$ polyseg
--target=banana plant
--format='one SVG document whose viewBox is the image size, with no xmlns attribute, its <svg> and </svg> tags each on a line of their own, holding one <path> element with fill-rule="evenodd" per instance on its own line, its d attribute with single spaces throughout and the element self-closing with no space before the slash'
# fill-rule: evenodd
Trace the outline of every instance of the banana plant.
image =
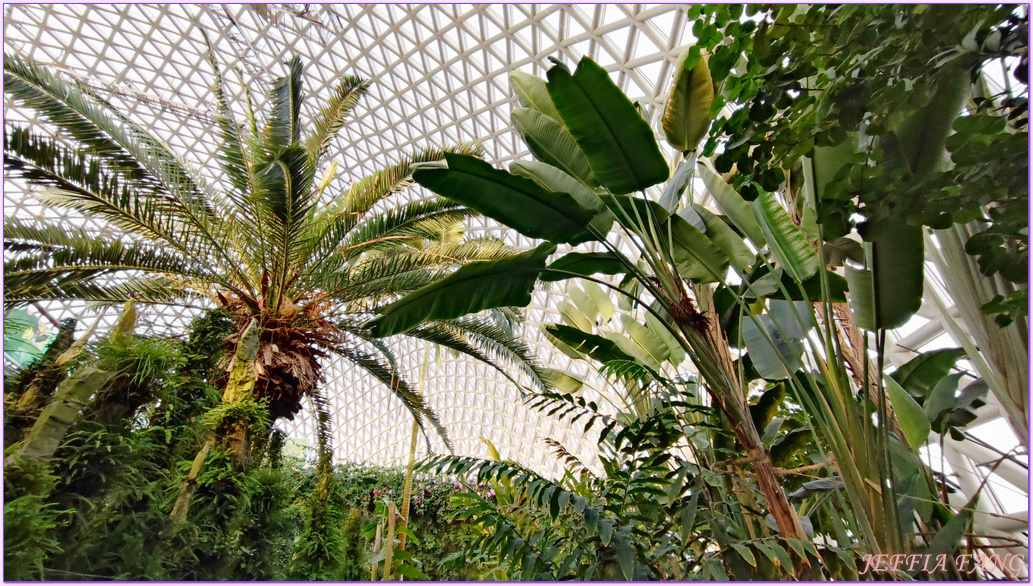
<svg viewBox="0 0 1033 586">
<path fill-rule="evenodd" d="M 932 475 L 916 456 L 923 422 L 906 398 L 880 376 L 882 364 L 871 365 L 858 326 L 890 328 L 913 312 L 910 293 L 893 305 L 878 301 L 862 309 L 865 292 L 886 298 L 886 274 L 907 270 L 915 248 L 883 243 L 868 248 L 869 266 L 845 277 L 827 269 L 813 204 L 829 168 L 826 152 L 815 150 L 811 171 L 789 176 L 784 193 L 759 193 L 751 202 L 740 194 L 705 160 L 695 161 L 687 121 L 709 113 L 704 59 L 685 59 L 677 73 L 663 118 L 668 142 L 688 156 L 672 174 L 647 124 L 602 68 L 585 58 L 573 73 L 560 63 L 548 71 L 548 82 L 521 74 L 512 81 L 522 108 L 514 111 L 514 124 L 538 160 L 513 162 L 508 172 L 465 156 L 448 154 L 442 163 L 424 165 L 413 174 L 416 183 L 495 219 L 528 237 L 547 241 L 503 266 L 501 262 L 475 263 L 382 309 L 368 326 L 377 337 L 404 331 L 424 319 L 445 319 L 504 305 L 525 305 L 536 282 L 579 278 L 614 291 L 619 303 L 636 311 L 621 320 L 631 339 L 593 333 L 592 316 L 577 312 L 577 295 L 559 308 L 566 323 L 546 326 L 545 333 L 563 352 L 604 363 L 636 364 L 635 375 L 658 378 L 662 362 L 677 370 L 659 344 L 640 344 L 652 321 L 655 338 L 672 340 L 696 368 L 702 385 L 745 457 L 720 464 L 750 467 L 771 525 L 785 539 L 806 539 L 809 533 L 783 488 L 784 482 L 771 460 L 772 438 L 751 416 L 750 394 L 761 386 L 768 391 L 780 381 L 809 418 L 793 441 L 815 441 L 821 452 L 815 456 L 833 490 L 800 504 L 826 520 L 825 532 L 841 543 L 852 534 L 866 552 L 900 553 L 929 545 L 918 535 L 943 531 L 954 514 L 940 502 Z M 698 174 L 718 208 L 713 211 L 693 201 L 688 187 Z M 559 244 L 583 246 L 549 262 Z M 645 191 L 667 180 L 658 204 Z M 902 238 L 913 244 L 913 235 L 886 234 L 887 241 Z"/>
<path fill-rule="evenodd" d="M 469 156 L 446 154 L 444 164 L 421 166 L 412 177 L 422 186 L 495 219 L 526 236 L 547 241 L 520 256 L 500 262 L 474 263 L 385 307 L 368 326 L 375 337 L 403 332 L 427 319 L 448 319 L 495 307 L 528 304 L 537 278 L 592 277 L 597 271 L 624 274 L 628 286 L 621 288 L 602 280 L 596 281 L 632 300 L 639 309 L 651 315 L 692 360 L 706 384 L 712 402 L 729 422 L 736 439 L 743 447 L 778 531 L 789 540 L 806 535 L 782 488 L 748 410 L 747 393 L 713 319 L 704 291 L 707 284 L 723 281 L 733 256 L 739 264 L 750 254 L 712 220 L 712 234 L 703 233 L 707 225 L 671 213 L 645 195 L 645 190 L 671 178 L 671 172 L 649 126 L 600 65 L 585 57 L 573 72 L 561 63 L 548 70 L 548 81 L 518 75 L 513 84 L 523 109 L 537 111 L 536 116 L 514 111 L 514 122 L 540 161 L 515 163 L 508 172 Z M 688 112 L 698 128 L 699 116 L 709 116 L 709 105 L 696 98 L 707 91 L 690 92 L 707 78 L 698 71 L 707 64 L 699 61 L 678 72 L 668 107 Z M 580 245 L 588 242 L 606 252 L 573 252 L 547 265 L 558 244 Z M 615 343 L 590 334 L 556 330 L 577 336 L 595 349 L 616 347 Z M 639 258 L 631 259 L 613 242 L 622 233 L 635 247 Z M 552 119 L 540 124 L 523 123 L 522 118 L 541 120 Z M 581 170 L 575 177 L 562 169 Z M 583 172 L 586 159 L 592 174 Z"/>
</svg>

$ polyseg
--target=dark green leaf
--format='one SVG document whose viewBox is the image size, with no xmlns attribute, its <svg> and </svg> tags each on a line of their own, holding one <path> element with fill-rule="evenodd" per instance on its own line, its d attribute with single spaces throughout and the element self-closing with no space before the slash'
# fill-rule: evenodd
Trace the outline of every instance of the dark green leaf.
<svg viewBox="0 0 1033 586">
<path fill-rule="evenodd" d="M 511 306 L 525 307 L 531 300 L 531 292 L 540 273 L 545 267 L 545 259 L 556 250 L 555 245 L 546 243 L 528 252 L 501 260 L 469 263 L 447 277 L 424 287 L 382 309 L 379 316 L 367 324 L 374 336 L 383 337 L 403 332 L 427 320 L 456 318 L 486 309 Z"/>
<path fill-rule="evenodd" d="M 587 156 L 597 180 L 612 193 L 621 194 L 641 190 L 666 180 L 670 172 L 651 130 L 630 101 L 613 82 L 606 71 L 589 58 L 582 58 L 573 76 L 561 66 L 549 69 L 547 88 L 554 105 L 579 146 Z"/>
<path fill-rule="evenodd" d="M 513 111 L 511 117 L 514 128 L 518 131 L 533 154 L 541 163 L 556 167 L 568 174 L 581 184 L 591 186 L 598 185 L 587 157 L 575 141 L 568 130 L 561 122 L 535 110 L 519 108 Z"/>
<path fill-rule="evenodd" d="M 921 354 L 900 367 L 891 376 L 907 391 L 915 396 L 922 397 L 927 396 L 937 383 L 948 374 L 959 358 L 965 355 L 965 351 L 961 349 L 940 349 Z"/>
<path fill-rule="evenodd" d="M 529 237 L 546 239 L 553 242 L 577 244 L 594 238 L 587 229 L 597 214 L 577 204 L 570 194 L 547 191 L 531 180 L 515 176 L 505 171 L 498 170 L 475 157 L 448 153 L 445 156 L 449 169 L 422 169 L 415 172 L 413 178 L 420 185 L 495 219 Z"/>
<path fill-rule="evenodd" d="M 627 270 L 625 265 L 612 253 L 583 253 L 571 252 L 561 257 L 549 265 L 546 272 L 542 272 L 541 281 L 558 281 L 573 278 L 572 275 L 548 272 L 548 270 L 560 270 L 587 276 L 595 274 L 620 274 Z"/>
</svg>

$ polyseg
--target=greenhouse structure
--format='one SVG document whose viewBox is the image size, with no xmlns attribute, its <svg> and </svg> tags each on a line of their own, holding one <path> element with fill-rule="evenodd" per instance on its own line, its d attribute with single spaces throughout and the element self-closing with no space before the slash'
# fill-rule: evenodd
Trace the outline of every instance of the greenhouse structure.
<svg viewBox="0 0 1033 586">
<path fill-rule="evenodd" d="M 1029 580 L 1028 181 L 1029 5 L 215 4 L 4 4 L 4 579 L 9 580 L 538 581 Z"/>
</svg>

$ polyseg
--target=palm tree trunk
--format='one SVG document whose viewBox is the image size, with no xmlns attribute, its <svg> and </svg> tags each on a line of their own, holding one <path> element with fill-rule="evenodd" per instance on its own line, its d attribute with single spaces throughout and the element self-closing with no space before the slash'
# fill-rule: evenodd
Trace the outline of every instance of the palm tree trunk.
<svg viewBox="0 0 1033 586">
<path fill-rule="evenodd" d="M 260 328 L 254 317 L 241 335 L 222 401 L 224 405 L 237 403 L 251 398 L 257 379 L 255 364 L 258 356 Z M 222 434 L 222 441 L 234 459 L 238 467 L 243 467 L 247 460 L 249 449 L 250 430 L 247 420 L 224 421 L 220 425 L 225 426 Z"/>
<path fill-rule="evenodd" d="M 170 516 L 173 521 L 185 521 L 189 508 L 190 500 L 196 489 L 197 478 L 211 450 L 219 443 L 232 454 L 238 467 L 243 467 L 247 460 L 249 443 L 249 426 L 247 421 L 239 419 L 235 421 L 224 421 L 219 423 L 216 432 L 216 437 L 206 442 L 195 457 L 191 469 L 181 485 L 176 501 Z M 257 379 L 254 363 L 258 356 L 259 328 L 257 320 L 252 319 L 242 334 L 238 343 L 228 382 L 224 391 L 222 405 L 233 404 L 250 398 Z"/>
</svg>

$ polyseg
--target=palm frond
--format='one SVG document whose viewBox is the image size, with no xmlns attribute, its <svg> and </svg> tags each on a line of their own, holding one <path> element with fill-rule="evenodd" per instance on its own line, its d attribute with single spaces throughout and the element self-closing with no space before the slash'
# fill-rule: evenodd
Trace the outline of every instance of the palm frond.
<svg viewBox="0 0 1033 586">
<path fill-rule="evenodd" d="M 175 202 L 169 198 L 152 196 L 141 192 L 149 186 L 108 168 L 98 158 L 84 151 L 69 149 L 51 138 L 40 136 L 21 128 L 11 128 L 4 136 L 4 168 L 14 176 L 24 178 L 31 184 L 50 188 L 37 195 L 43 204 L 78 210 L 86 217 L 100 218 L 127 232 L 166 243 L 187 253 L 202 256 L 210 253 L 207 239 L 203 237 L 199 226 L 184 218 Z"/>
<path fill-rule="evenodd" d="M 426 404 L 421 396 L 412 390 L 406 381 L 396 374 L 390 364 L 385 362 L 383 357 L 378 357 L 363 350 L 343 345 L 328 349 L 346 358 L 356 365 L 363 369 L 390 389 L 413 415 L 421 429 L 426 433 L 426 422 L 430 422 L 451 451 L 452 445 L 448 437 L 447 432 L 437 416 Z"/>
<path fill-rule="evenodd" d="M 308 158 L 300 145 L 294 144 L 281 151 L 274 160 L 258 172 L 255 196 L 261 203 L 260 216 L 264 218 L 265 228 L 269 230 L 273 279 L 269 305 L 275 311 L 285 292 L 293 273 L 300 269 L 299 262 L 303 248 L 302 244 L 307 226 L 306 219 L 314 203 L 310 189 L 311 171 Z"/>
<path fill-rule="evenodd" d="M 51 281 L 43 285 L 22 287 L 17 288 L 5 286 L 4 293 L 4 307 L 23 305 L 38 301 L 74 299 L 106 305 L 120 305 L 133 298 L 142 303 L 188 305 L 189 301 L 196 298 L 191 290 L 178 281 L 161 276 L 132 277 L 122 282 L 117 282 L 73 279 L 65 281 Z"/>
<path fill-rule="evenodd" d="M 286 64 L 288 71 L 286 75 L 276 79 L 270 92 L 272 103 L 271 115 L 266 129 L 267 151 L 271 160 L 276 159 L 276 154 L 292 145 L 296 144 L 300 138 L 300 115 L 302 99 L 302 65 L 300 57 L 295 54 Z"/>
<path fill-rule="evenodd" d="M 108 235 L 92 234 L 85 229 L 44 222 L 25 222 L 9 218 L 4 225 L 4 249 L 9 257 L 4 263 L 5 291 L 42 286 L 51 281 L 62 282 L 93 278 L 100 275 L 130 271 L 159 274 L 180 279 L 205 280 L 203 271 L 190 258 L 186 259 L 174 251 L 144 243 L 128 242 L 112 238 Z"/>
<path fill-rule="evenodd" d="M 476 213 L 458 203 L 441 198 L 431 199 L 406 203 L 370 217 L 350 231 L 338 250 L 346 256 L 353 257 L 365 251 L 386 248 L 396 248 L 401 244 L 436 237 L 451 226 Z"/>
<path fill-rule="evenodd" d="M 160 191 L 180 206 L 185 216 L 193 217 L 196 222 L 209 222 L 215 220 L 199 178 L 190 172 L 181 159 L 172 154 L 168 147 L 113 108 L 103 108 L 96 96 L 80 87 L 65 82 L 32 60 L 4 54 L 4 91 L 21 105 L 31 109 L 99 157 L 103 157 L 110 167 L 141 183 Z"/>
<path fill-rule="evenodd" d="M 353 76 L 349 76 L 344 78 L 334 90 L 333 94 L 321 108 L 313 122 L 314 127 L 311 135 L 307 138 L 305 148 L 314 167 L 320 160 L 326 152 L 331 142 L 343 127 L 348 116 L 358 103 L 360 98 L 368 92 L 370 81 Z"/>
<path fill-rule="evenodd" d="M 441 149 L 426 149 L 407 156 L 395 164 L 355 182 L 344 195 L 346 211 L 356 217 L 366 213 L 384 198 L 404 190 L 413 184 L 409 167 L 416 163 L 444 160 L 445 153 L 465 154 L 478 157 L 483 156 L 482 148 L 472 143 L 461 143 Z"/>
<path fill-rule="evenodd" d="M 407 336 L 423 340 L 471 357 L 493 368 L 505 378 L 519 388 L 520 384 L 510 373 L 485 352 L 469 343 L 462 334 L 440 323 L 429 323 L 417 327 L 407 332 Z"/>
<path fill-rule="evenodd" d="M 482 348 L 497 359 L 515 366 L 530 378 L 534 387 L 544 390 L 547 386 L 543 379 L 544 373 L 541 366 L 536 363 L 534 354 L 530 347 L 517 336 L 487 319 L 479 316 L 470 316 L 455 320 L 435 322 L 462 336 L 471 343 Z"/>
</svg>

